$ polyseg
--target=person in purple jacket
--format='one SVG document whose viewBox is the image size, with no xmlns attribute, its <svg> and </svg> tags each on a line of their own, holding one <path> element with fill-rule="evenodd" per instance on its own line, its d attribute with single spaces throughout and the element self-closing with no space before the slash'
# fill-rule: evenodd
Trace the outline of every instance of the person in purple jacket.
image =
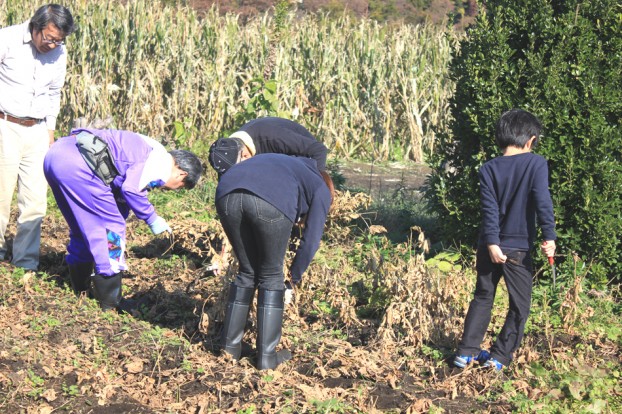
<svg viewBox="0 0 622 414">
<path fill-rule="evenodd" d="M 299 283 L 319 247 L 331 201 L 331 194 L 327 183 L 320 173 L 314 160 L 304 157 L 294 157 L 281 154 L 260 154 L 242 161 L 237 141 L 219 141 L 210 146 L 209 162 L 220 175 L 215 197 L 217 211 L 225 232 L 239 263 L 239 272 L 230 287 L 222 337 L 222 349 L 236 360 L 241 357 L 243 336 L 249 309 L 256 289 L 258 293 L 257 318 L 257 360 L 256 365 L 258 369 L 272 369 L 292 357 L 288 350 L 275 351 L 281 339 L 285 287 L 283 266 L 293 225 L 304 217 L 305 223 L 300 244 L 290 266 L 291 281 L 295 286 Z"/>
<path fill-rule="evenodd" d="M 531 302 L 533 268 L 531 252 L 536 235 L 536 220 L 540 226 L 544 240 L 541 249 L 547 257 L 554 256 L 556 245 L 555 223 L 552 202 L 548 185 L 548 167 L 545 158 L 530 152 L 539 139 L 542 127 L 540 121 L 531 113 L 518 109 L 512 109 L 502 114 L 496 126 L 496 142 L 503 152 L 503 156 L 496 157 L 484 164 L 479 171 L 482 220 L 476 260 L 477 279 L 474 297 L 470 304 L 465 321 L 463 333 L 453 364 L 462 369 L 473 362 L 498 370 L 510 364 L 514 352 L 519 346 L 523 337 L 525 324 L 529 314 Z M 503 275 L 509 295 L 509 310 L 504 324 L 489 352 L 480 348 L 491 319 L 491 313 L 497 286 Z"/>
<path fill-rule="evenodd" d="M 70 238 L 66 254 L 72 288 L 77 293 L 90 291 L 103 310 L 118 308 L 121 303 L 122 272 L 128 269 L 125 259 L 126 239 L 126 220 L 131 210 L 139 219 L 144 220 L 155 235 L 172 230 L 163 218 L 158 215 L 147 197 L 150 190 L 157 188 L 171 190 L 194 187 L 200 178 L 202 171 L 202 164 L 196 155 L 184 150 L 167 151 L 161 144 L 149 137 L 134 132 L 117 130 L 74 129 L 69 136 L 61 138 L 51 146 L 44 159 L 44 173 L 59 207 L 69 226 Z M 81 142 L 94 143 L 107 147 L 105 159 L 91 160 L 86 155 Z"/>
</svg>

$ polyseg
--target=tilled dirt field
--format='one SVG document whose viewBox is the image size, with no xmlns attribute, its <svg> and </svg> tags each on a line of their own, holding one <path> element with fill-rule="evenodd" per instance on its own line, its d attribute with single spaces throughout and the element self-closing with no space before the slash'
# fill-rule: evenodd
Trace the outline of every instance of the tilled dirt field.
<svg viewBox="0 0 622 414">
<path fill-rule="evenodd" d="M 404 191 L 410 196 L 416 198 L 422 195 L 422 189 L 425 185 L 427 177 L 431 172 L 430 168 L 422 164 L 405 164 L 401 163 L 385 164 L 380 165 L 371 163 L 359 162 L 352 161 L 340 163 L 336 169 L 340 175 L 345 179 L 344 184 L 347 188 L 367 193 L 375 199 L 382 196 L 389 197 L 397 191 Z"/>
<path fill-rule="evenodd" d="M 222 412 L 425 412 L 430 405 L 444 406 L 448 412 L 463 412 L 464 408 L 490 409 L 474 398 L 488 380 L 480 374 L 467 374 L 483 385 L 468 385 L 469 393 L 456 399 L 454 384 L 466 375 L 455 372 L 445 364 L 419 358 L 414 362 L 420 368 L 408 374 L 401 365 L 400 350 L 379 346 L 377 339 L 379 321 L 371 319 L 348 324 L 341 318 L 318 312 L 319 303 L 313 297 L 314 281 L 309 282 L 287 311 L 282 345 L 292 350 L 295 358 L 273 371 L 256 371 L 251 357 L 235 362 L 219 354 L 217 344 L 224 307 L 224 280 L 205 270 L 219 239 L 217 226 L 180 219 L 170 221 L 177 239 L 155 238 L 146 232 L 142 223 L 130 219 L 128 238 L 130 271 L 124 276 L 125 296 L 139 301 L 141 308 L 128 315 L 100 312 L 93 300 L 75 297 L 69 292 L 64 257 L 67 234 L 63 219 L 50 214 L 43 224 L 41 273 L 24 272 L 2 262 L 0 266 L 0 373 L 0 412 L 144 413 L 159 412 L 199 413 Z M 246 341 L 253 344 L 255 326 L 250 322 Z M 412 374 L 417 371 L 426 372 L 422 378 Z M 42 283 L 47 278 L 54 283 Z"/>
<path fill-rule="evenodd" d="M 516 373 L 512 370 L 502 374 L 476 369 L 456 370 L 447 362 L 460 331 L 465 309 L 449 307 L 448 297 L 463 295 L 472 288 L 455 289 L 462 275 L 447 281 L 447 290 L 426 294 L 430 281 L 418 258 L 409 264 L 383 262 L 381 257 L 352 242 L 348 220 L 356 218 L 356 209 L 344 208 L 340 197 L 329 221 L 325 243 L 309 270 L 293 304 L 287 307 L 281 346 L 292 350 L 293 359 L 274 370 L 256 371 L 251 357 L 235 362 L 217 352 L 227 283 L 236 269 L 232 261 L 225 276 L 216 276 L 208 270 L 223 242 L 219 223 L 205 223 L 177 214 L 169 220 L 176 237 L 153 237 L 143 223 L 131 218 L 128 227 L 128 261 L 132 269 L 124 276 L 125 295 L 140 304 L 129 314 L 101 313 L 93 300 L 76 297 L 69 291 L 64 257 L 67 229 L 63 219 L 53 212 L 44 219 L 40 273 L 24 272 L 0 261 L 0 413 L 196 413 L 357 412 L 420 413 L 443 409 L 447 413 L 478 412 L 509 412 L 514 409 L 503 396 L 502 383 Z M 370 303 L 360 303 L 354 291 L 367 289 L 361 280 L 346 287 L 340 282 L 358 277 L 340 252 L 360 250 L 366 274 L 396 279 L 384 294 L 388 295 L 382 312 L 359 312 Z M 551 342 L 549 337 L 530 335 L 517 354 L 517 369 L 523 370 L 526 363 L 545 359 L 573 348 L 579 338 L 568 336 Z M 616 359 L 617 347 L 594 338 L 603 354 Z M 254 345 L 255 335 L 254 314 L 252 310 L 244 341 Z M 535 397 L 543 391 L 525 384 L 524 395 Z M 498 326 L 502 314 L 493 317 L 493 325 Z M 9 240 L 15 227 L 9 226 Z"/>
</svg>

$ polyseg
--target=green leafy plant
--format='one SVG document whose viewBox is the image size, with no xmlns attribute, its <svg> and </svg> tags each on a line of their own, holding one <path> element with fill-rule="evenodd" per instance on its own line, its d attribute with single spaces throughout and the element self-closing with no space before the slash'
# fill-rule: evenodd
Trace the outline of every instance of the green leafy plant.
<svg viewBox="0 0 622 414">
<path fill-rule="evenodd" d="M 78 386 L 74 384 L 75 385 L 67 385 L 67 384 L 63 382 L 62 386 L 61 384 L 61 389 L 64 395 L 67 396 L 76 396 L 80 395 L 80 391 Z"/>
<path fill-rule="evenodd" d="M 34 371 L 28 370 L 27 374 L 28 376 L 28 380 L 32 388 L 32 389 L 28 394 L 29 396 L 37 398 L 41 396 L 44 391 L 45 380 L 41 376 L 37 375 Z"/>
<path fill-rule="evenodd" d="M 426 259 L 426 263 L 429 267 L 437 269 L 445 273 L 452 271 L 458 271 L 462 269 L 461 261 L 463 260 L 462 256 L 459 252 L 451 250 L 447 250 L 442 252 L 427 260 Z"/>
<path fill-rule="evenodd" d="M 319 400 L 312 400 L 311 402 L 315 408 L 317 413 L 343 413 L 347 412 L 347 406 L 337 399 L 332 398 L 330 399 L 321 401 Z"/>
<path fill-rule="evenodd" d="M 277 81 L 272 79 L 268 80 L 261 78 L 255 78 L 250 81 L 251 86 L 249 90 L 250 99 L 244 106 L 241 111 L 237 112 L 235 116 L 235 125 L 238 126 L 258 117 L 259 115 L 268 116 L 280 116 L 284 115 L 279 110 L 279 103 L 277 93 Z"/>
<path fill-rule="evenodd" d="M 622 203 L 619 192 L 622 187 L 622 167 L 620 162 L 622 138 L 619 122 L 622 111 L 622 47 L 620 5 L 618 0 L 584 1 L 533 0 L 517 1 L 503 0 L 487 3 L 466 39 L 462 41 L 451 65 L 451 72 L 456 80 L 456 91 L 453 99 L 451 133 L 441 135 L 432 162 L 434 169 L 427 194 L 432 202 L 431 208 L 444 216 L 443 223 L 446 236 L 465 243 L 475 243 L 479 221 L 478 169 L 485 161 L 499 154 L 494 139 L 494 126 L 501 113 L 512 108 L 520 107 L 537 115 L 544 125 L 544 135 L 535 150 L 549 160 L 551 194 L 553 198 L 560 248 L 564 251 L 575 251 L 587 261 L 595 260 L 589 277 L 600 286 L 610 278 L 622 275 L 622 220 L 619 213 Z"/>
<path fill-rule="evenodd" d="M 173 138 L 174 142 L 176 148 L 192 148 L 195 139 L 198 133 L 198 128 L 192 123 L 192 119 L 186 117 L 183 121 L 177 120 L 173 122 L 174 132 Z"/>
</svg>

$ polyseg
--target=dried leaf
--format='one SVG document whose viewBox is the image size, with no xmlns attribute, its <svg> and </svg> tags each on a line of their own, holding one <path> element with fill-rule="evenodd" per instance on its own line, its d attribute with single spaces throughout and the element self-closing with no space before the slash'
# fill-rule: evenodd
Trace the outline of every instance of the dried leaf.
<svg viewBox="0 0 622 414">
<path fill-rule="evenodd" d="M 387 229 L 384 226 L 380 225 L 371 225 L 368 230 L 369 232 L 369 234 L 382 234 L 387 233 Z"/>
<path fill-rule="evenodd" d="M 583 384 L 581 382 L 577 381 L 573 381 L 568 385 L 568 389 L 572 397 L 577 400 L 581 400 L 582 398 L 582 393 L 584 390 Z"/>
<path fill-rule="evenodd" d="M 57 399 L 56 391 L 53 389 L 46 389 L 41 395 L 46 401 L 51 402 Z"/>
<path fill-rule="evenodd" d="M 418 399 L 408 407 L 406 411 L 409 414 L 416 414 L 427 413 L 429 409 L 432 405 L 432 400 L 425 398 L 421 399 Z"/>
<path fill-rule="evenodd" d="M 125 363 L 125 368 L 128 372 L 136 374 L 142 372 L 144 367 L 144 364 L 143 360 L 139 359 L 134 359 L 134 360 L 126 364 Z"/>
</svg>

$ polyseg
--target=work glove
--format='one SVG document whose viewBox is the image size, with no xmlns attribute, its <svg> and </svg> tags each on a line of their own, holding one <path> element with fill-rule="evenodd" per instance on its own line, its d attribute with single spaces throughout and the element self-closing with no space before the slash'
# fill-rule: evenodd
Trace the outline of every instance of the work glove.
<svg viewBox="0 0 622 414">
<path fill-rule="evenodd" d="M 170 234 L 172 234 L 172 230 L 171 228 L 166 221 L 166 220 L 159 216 L 157 216 L 155 220 L 150 224 L 149 223 L 149 227 L 153 234 L 156 235 L 160 234 L 166 231 Z"/>
<path fill-rule="evenodd" d="M 292 277 L 291 272 L 288 272 L 285 282 L 284 300 L 284 304 L 288 305 L 288 304 L 292 303 L 295 299 L 295 295 L 296 289 L 300 284 L 301 280 L 293 280 Z"/>
<path fill-rule="evenodd" d="M 284 300 L 284 304 L 286 305 L 290 304 L 293 300 L 294 298 L 294 294 L 295 290 L 294 289 L 294 285 L 292 285 L 290 281 L 286 281 L 285 284 Z"/>
</svg>

